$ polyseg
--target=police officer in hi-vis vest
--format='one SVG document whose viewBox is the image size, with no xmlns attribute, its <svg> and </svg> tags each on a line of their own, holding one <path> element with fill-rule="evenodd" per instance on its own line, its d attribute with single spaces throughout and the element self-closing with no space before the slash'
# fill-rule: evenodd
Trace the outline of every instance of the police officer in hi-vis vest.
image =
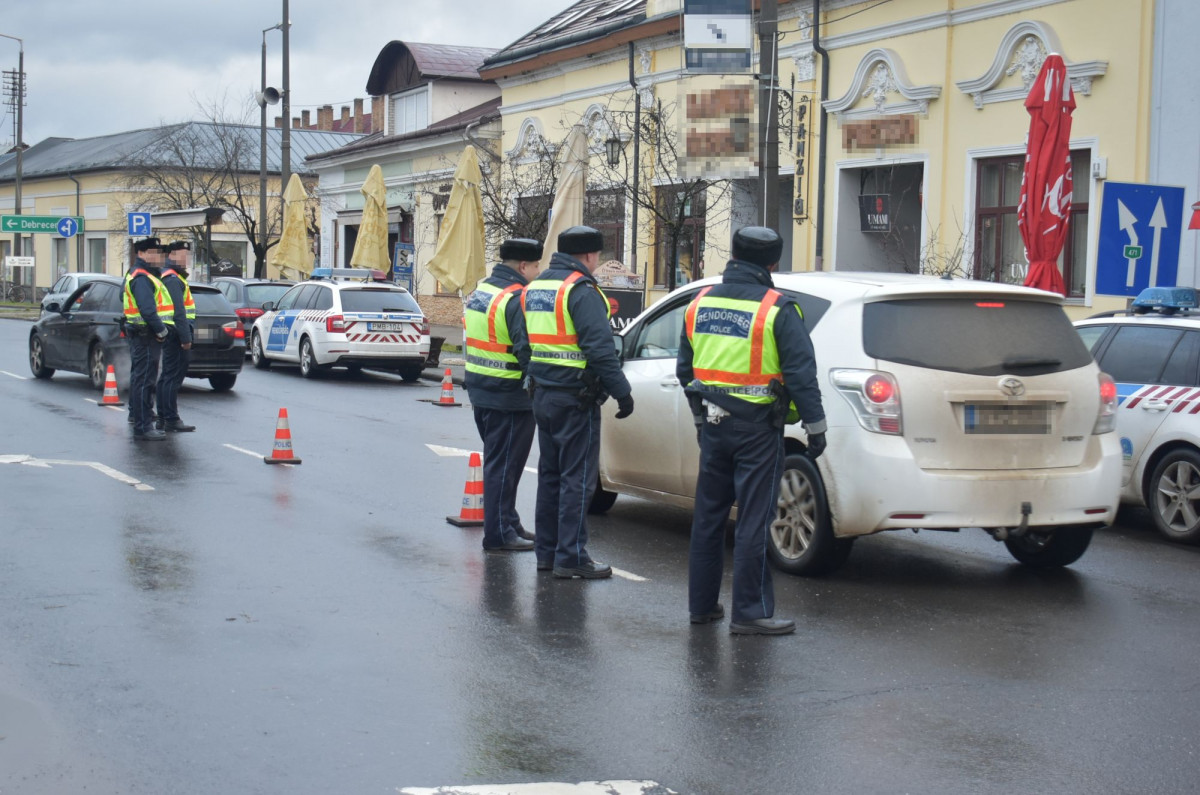
<svg viewBox="0 0 1200 795">
<path fill-rule="evenodd" d="M 689 554 L 689 610 L 691 623 L 702 624 L 722 619 L 725 611 L 718 600 L 723 573 L 725 525 L 733 502 L 739 505 L 735 534 L 731 629 L 732 634 L 786 634 L 795 630 L 794 620 L 774 618 L 774 592 L 767 559 L 768 528 L 775 515 L 784 459 L 783 426 L 802 418 L 808 438 L 807 454 L 814 459 L 824 450 L 826 426 L 813 348 L 797 304 L 774 289 L 770 273 L 776 269 L 784 243 L 777 233 L 765 227 L 744 227 L 733 236 L 732 253 L 720 284 L 702 290 L 686 310 L 677 363 L 677 377 L 686 390 L 699 435 L 700 459 Z"/>
<path fill-rule="evenodd" d="M 152 406 L 155 377 L 163 342 L 168 336 L 168 327 L 174 324 L 174 304 L 159 276 L 165 253 L 158 238 L 145 238 L 134 244 L 135 263 L 125 277 L 123 291 L 124 330 L 129 340 L 131 362 L 130 383 L 130 410 L 134 439 L 159 441 L 165 438 L 165 433 L 154 426 Z"/>
<path fill-rule="evenodd" d="M 473 409 L 475 422 L 483 443 L 484 523 L 482 546 L 488 552 L 527 551 L 534 549 L 533 536 L 524 529 L 515 505 L 518 485 L 532 445 L 535 428 L 531 402 L 523 383 L 531 354 L 521 304 L 522 289 L 538 274 L 544 246 L 534 239 L 509 239 L 500 244 L 501 262 L 494 266 L 491 276 L 480 282 L 465 303 L 466 374 L 464 383 Z"/>
<path fill-rule="evenodd" d="M 187 281 L 189 259 L 191 246 L 187 241 L 177 241 L 166 245 L 167 263 L 162 272 L 161 280 L 170 295 L 174 307 L 173 324 L 168 327 L 168 335 L 163 344 L 162 361 L 156 388 L 157 412 L 157 429 L 172 432 L 189 432 L 195 430 L 195 426 L 184 423 L 179 416 L 177 402 L 178 392 L 185 378 L 190 358 L 196 313 L 194 300 Z"/>
<path fill-rule="evenodd" d="M 612 567 L 593 560 L 587 552 L 588 531 L 586 513 L 597 484 L 600 423 L 599 406 L 611 395 L 618 401 L 617 419 L 629 416 L 635 408 L 630 386 L 619 365 L 609 321 L 610 306 L 592 275 L 599 265 L 604 236 L 597 229 L 575 225 L 560 234 L 548 269 L 526 287 L 522 303 L 532 351 L 529 372 L 534 387 L 533 410 L 537 425 L 540 452 L 535 520 L 537 570 L 552 570 L 555 577 L 596 579 L 611 577 Z"/>
</svg>

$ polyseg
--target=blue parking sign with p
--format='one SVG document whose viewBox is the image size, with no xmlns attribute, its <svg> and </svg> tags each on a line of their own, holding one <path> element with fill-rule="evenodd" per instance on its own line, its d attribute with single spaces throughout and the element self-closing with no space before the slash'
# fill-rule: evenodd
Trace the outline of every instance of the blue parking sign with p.
<svg viewBox="0 0 1200 795">
<path fill-rule="evenodd" d="M 128 235 L 132 237 L 140 237 L 149 236 L 151 232 L 151 213 L 147 212 L 132 212 L 127 214 L 128 230 Z"/>
</svg>

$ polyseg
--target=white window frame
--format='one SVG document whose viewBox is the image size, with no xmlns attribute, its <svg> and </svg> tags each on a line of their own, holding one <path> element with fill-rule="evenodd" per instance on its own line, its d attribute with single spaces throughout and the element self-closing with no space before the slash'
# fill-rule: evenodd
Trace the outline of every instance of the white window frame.
<svg viewBox="0 0 1200 795">
<path fill-rule="evenodd" d="M 391 120 L 393 124 L 393 129 L 389 130 L 389 134 L 400 135 L 427 129 L 431 122 L 431 91 L 428 83 L 407 91 L 394 94 L 388 99 L 391 106 Z M 422 104 L 420 98 L 423 94 L 424 100 L 424 124 L 420 124 L 420 118 L 414 119 L 418 126 L 411 129 L 404 129 L 399 106 L 401 102 L 412 99 L 416 101 L 414 107 Z"/>
</svg>

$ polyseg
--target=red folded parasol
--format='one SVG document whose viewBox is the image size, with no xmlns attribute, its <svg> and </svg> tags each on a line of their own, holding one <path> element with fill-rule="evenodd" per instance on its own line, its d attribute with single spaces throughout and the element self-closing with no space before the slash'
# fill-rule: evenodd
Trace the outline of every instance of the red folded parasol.
<svg viewBox="0 0 1200 795">
<path fill-rule="evenodd" d="M 1018 210 L 1018 225 L 1030 265 L 1024 284 L 1065 295 L 1066 290 L 1056 262 L 1066 239 L 1072 199 L 1073 182 L 1069 145 L 1073 111 L 1076 105 L 1063 60 L 1057 53 L 1046 58 L 1025 102 L 1031 118 Z"/>
</svg>

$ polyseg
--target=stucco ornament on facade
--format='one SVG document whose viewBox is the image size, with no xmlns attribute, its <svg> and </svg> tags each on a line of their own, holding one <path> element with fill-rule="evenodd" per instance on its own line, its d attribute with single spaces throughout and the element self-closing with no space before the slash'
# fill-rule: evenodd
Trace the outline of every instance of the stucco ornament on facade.
<svg viewBox="0 0 1200 795">
<path fill-rule="evenodd" d="M 915 86 L 909 81 L 902 61 L 896 52 L 885 48 L 875 48 L 866 53 L 860 61 L 848 90 L 840 98 L 828 100 L 823 103 L 826 110 L 843 118 L 850 118 L 876 115 L 927 114 L 930 102 L 940 97 L 941 87 L 936 85 Z M 870 99 L 873 107 L 852 109 L 862 99 Z"/>
<path fill-rule="evenodd" d="M 885 63 L 879 63 L 871 73 L 866 89 L 862 93 L 862 97 L 872 99 L 877 112 L 882 112 L 887 101 L 887 94 L 897 92 L 897 86 L 890 69 Z"/>
<path fill-rule="evenodd" d="M 811 41 L 813 27 L 811 11 L 802 11 L 798 13 L 797 25 L 799 36 L 802 41 Z"/>
<path fill-rule="evenodd" d="M 1019 70 L 1024 90 L 1027 92 L 1036 78 L 1048 54 L 1046 49 L 1041 40 L 1032 35 L 1025 38 L 1017 49 L 1012 63 L 1004 74 L 1010 77 Z"/>
<path fill-rule="evenodd" d="M 792 57 L 796 68 L 796 78 L 798 82 L 811 81 L 815 79 L 815 61 L 813 52 L 803 54 L 799 54 Z"/>
<path fill-rule="evenodd" d="M 530 117 L 522 122 L 514 147 L 506 153 L 505 160 L 514 160 L 518 162 L 528 162 L 539 159 L 543 153 L 554 154 L 557 147 L 542 134 L 540 120 Z"/>
</svg>

